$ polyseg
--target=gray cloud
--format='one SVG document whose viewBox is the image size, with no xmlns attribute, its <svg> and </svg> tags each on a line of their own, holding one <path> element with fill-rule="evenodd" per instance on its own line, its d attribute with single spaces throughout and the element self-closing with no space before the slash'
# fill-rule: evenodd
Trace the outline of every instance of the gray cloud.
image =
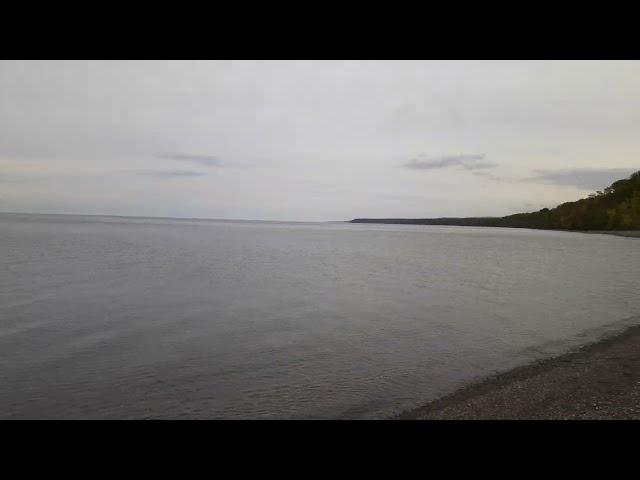
<svg viewBox="0 0 640 480">
<path fill-rule="evenodd" d="M 178 161 L 185 161 L 195 163 L 206 166 L 210 167 L 214 167 L 223 166 L 220 162 L 217 157 L 209 155 L 198 155 L 182 153 L 163 153 L 161 154 L 157 154 L 156 157 L 162 159 L 166 159 Z"/>
<path fill-rule="evenodd" d="M 604 169 L 577 169 L 555 170 L 547 170 L 539 169 L 534 171 L 535 176 L 525 179 L 528 181 L 565 186 L 572 186 L 585 189 L 601 189 L 608 186 L 613 182 L 620 179 L 628 177 L 636 169 L 630 168 L 606 168 Z"/>
<path fill-rule="evenodd" d="M 338 61 L 32 61 L 0 61 L 0 176 L 1 209 L 64 210 L 105 211 L 166 216 L 308 220 L 344 219 L 361 216 L 462 216 L 507 214 L 525 201 L 543 197 L 548 207 L 578 198 L 575 187 L 562 186 L 570 180 L 547 175 L 555 170 L 633 166 L 640 153 L 638 130 L 640 123 L 640 61 Z M 629 172 L 589 183 L 600 188 Z M 307 180 L 327 185 L 313 190 L 304 187 Z M 188 194 L 175 196 L 176 188 L 185 188 Z M 123 190 L 111 188 L 116 181 Z"/>
<path fill-rule="evenodd" d="M 403 165 L 403 167 L 414 170 L 425 170 L 440 169 L 454 167 L 460 167 L 467 170 L 487 169 L 496 167 L 496 164 L 484 161 L 486 155 L 482 154 L 440 156 L 429 160 L 425 154 L 422 154 Z"/>
<path fill-rule="evenodd" d="M 126 170 L 123 172 L 142 176 L 146 176 L 160 178 L 174 178 L 195 177 L 199 177 L 207 175 L 201 172 L 186 170 Z"/>
</svg>

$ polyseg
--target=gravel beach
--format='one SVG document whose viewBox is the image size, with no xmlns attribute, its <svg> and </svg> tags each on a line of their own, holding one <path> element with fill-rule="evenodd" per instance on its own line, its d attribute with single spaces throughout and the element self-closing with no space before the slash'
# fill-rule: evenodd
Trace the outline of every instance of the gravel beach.
<svg viewBox="0 0 640 480">
<path fill-rule="evenodd" d="M 633 238 L 640 238 L 640 230 L 627 230 L 625 231 L 580 231 L 584 233 L 601 234 L 605 234 L 624 237 Z"/>
<path fill-rule="evenodd" d="M 640 324 L 564 355 L 514 369 L 461 389 L 452 394 L 400 415 L 395 419 L 466 419 L 640 419 Z"/>
</svg>

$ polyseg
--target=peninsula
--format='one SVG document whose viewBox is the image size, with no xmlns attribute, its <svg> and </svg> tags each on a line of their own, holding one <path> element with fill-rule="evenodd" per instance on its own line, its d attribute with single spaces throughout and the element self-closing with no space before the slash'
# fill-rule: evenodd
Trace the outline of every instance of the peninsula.
<svg viewBox="0 0 640 480">
<path fill-rule="evenodd" d="M 626 179 L 618 180 L 602 190 L 591 194 L 586 198 L 571 202 L 564 203 L 552 209 L 544 208 L 535 212 L 519 213 L 502 217 L 476 217 L 456 218 L 452 217 L 415 219 L 401 218 L 358 218 L 351 220 L 351 223 L 410 224 L 421 225 L 445 225 L 522 228 L 591 231 L 629 231 L 640 230 L 640 169 Z"/>
</svg>

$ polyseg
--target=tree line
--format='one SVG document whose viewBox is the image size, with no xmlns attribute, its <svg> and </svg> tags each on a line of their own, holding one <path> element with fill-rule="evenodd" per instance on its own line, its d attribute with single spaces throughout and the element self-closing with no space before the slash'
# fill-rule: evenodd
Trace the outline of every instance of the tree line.
<svg viewBox="0 0 640 480">
<path fill-rule="evenodd" d="M 353 219 L 353 223 L 390 223 L 440 225 L 484 226 L 545 229 L 590 230 L 640 230 L 640 171 L 636 171 L 629 178 L 619 180 L 605 188 L 577 201 L 564 203 L 552 209 L 544 208 L 536 212 L 520 213 L 502 217 L 437 218 L 433 219 Z"/>
</svg>

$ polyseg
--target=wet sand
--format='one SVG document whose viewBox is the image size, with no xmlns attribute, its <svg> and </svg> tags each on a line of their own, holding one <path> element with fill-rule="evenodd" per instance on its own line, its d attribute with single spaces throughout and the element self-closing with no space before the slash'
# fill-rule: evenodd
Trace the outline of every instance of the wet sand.
<svg viewBox="0 0 640 480">
<path fill-rule="evenodd" d="M 563 355 L 514 369 L 461 389 L 452 394 L 400 415 L 396 419 L 609 419 L 640 419 L 640 325 L 636 325 L 622 332 Z"/>
</svg>

